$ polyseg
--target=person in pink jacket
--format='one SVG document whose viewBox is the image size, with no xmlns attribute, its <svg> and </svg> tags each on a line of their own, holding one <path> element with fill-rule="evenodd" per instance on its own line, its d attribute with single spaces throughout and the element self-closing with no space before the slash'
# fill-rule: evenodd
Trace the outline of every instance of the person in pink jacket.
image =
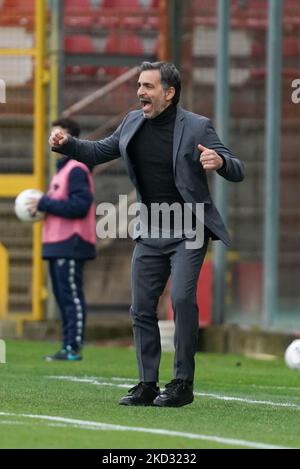
<svg viewBox="0 0 300 469">
<path fill-rule="evenodd" d="M 95 223 L 95 212 L 93 178 L 88 166 L 62 155 L 57 154 L 57 171 L 51 180 L 47 194 L 43 196 L 36 202 L 32 201 L 31 208 L 32 213 L 37 210 L 45 213 L 43 228 L 43 259 L 48 260 L 53 292 L 60 311 L 62 322 L 62 346 L 58 352 L 44 357 L 45 361 L 61 360 L 76 361 L 82 359 L 81 350 L 83 345 L 86 315 L 86 307 L 83 286 L 83 274 L 85 262 L 95 257 L 96 230 Z M 78 124 L 71 119 L 63 118 L 52 123 L 53 127 L 78 138 L 80 131 Z"/>
</svg>

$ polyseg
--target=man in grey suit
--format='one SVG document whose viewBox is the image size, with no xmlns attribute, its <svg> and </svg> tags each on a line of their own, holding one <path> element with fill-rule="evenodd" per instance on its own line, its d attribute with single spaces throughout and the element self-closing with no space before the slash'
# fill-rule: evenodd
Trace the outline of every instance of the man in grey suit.
<svg viewBox="0 0 300 469">
<path fill-rule="evenodd" d="M 187 232 L 175 233 L 175 212 L 166 237 L 160 221 L 154 237 L 151 224 L 143 223 L 145 229 L 136 234 L 136 244 L 132 261 L 132 301 L 131 310 L 140 382 L 119 401 L 123 405 L 154 405 L 164 407 L 179 407 L 193 402 L 194 358 L 197 349 L 198 327 L 198 308 L 196 298 L 197 282 L 206 251 L 209 238 L 222 240 L 227 246 L 230 242 L 227 231 L 211 198 L 208 186 L 206 172 L 215 171 L 229 181 L 240 182 L 244 177 L 242 164 L 220 141 L 209 119 L 184 110 L 178 105 L 181 88 L 180 74 L 173 64 L 162 62 L 143 62 L 140 68 L 137 93 L 142 109 L 128 113 L 115 132 L 110 136 L 100 141 L 94 142 L 79 140 L 56 131 L 51 134 L 49 141 L 54 150 L 70 156 L 89 165 L 97 165 L 123 156 L 130 178 L 137 190 L 137 199 L 153 213 L 153 208 L 165 204 L 169 206 L 192 207 L 191 229 L 197 225 L 198 219 L 197 204 L 204 206 L 203 243 L 195 249 L 187 248 Z M 171 274 L 171 295 L 175 325 L 175 337 L 174 378 L 161 393 L 158 386 L 161 352 L 160 337 L 156 310 L 159 298 Z"/>
</svg>

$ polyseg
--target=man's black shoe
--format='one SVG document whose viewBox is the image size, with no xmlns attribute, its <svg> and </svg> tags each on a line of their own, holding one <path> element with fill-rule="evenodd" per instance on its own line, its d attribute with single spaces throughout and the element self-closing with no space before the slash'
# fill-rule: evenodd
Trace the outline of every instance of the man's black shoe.
<svg viewBox="0 0 300 469">
<path fill-rule="evenodd" d="M 193 391 L 193 386 L 191 382 L 185 381 L 181 379 L 175 379 L 168 383 L 165 388 L 154 401 L 153 403 L 155 406 L 166 407 L 178 407 L 186 405 L 192 403 L 194 398 Z"/>
<path fill-rule="evenodd" d="M 154 400 L 159 394 L 159 389 L 156 385 L 155 387 L 144 382 L 140 382 L 140 383 L 129 390 L 127 395 L 122 398 L 119 402 L 120 405 L 135 406 L 147 406 L 152 405 Z"/>
</svg>

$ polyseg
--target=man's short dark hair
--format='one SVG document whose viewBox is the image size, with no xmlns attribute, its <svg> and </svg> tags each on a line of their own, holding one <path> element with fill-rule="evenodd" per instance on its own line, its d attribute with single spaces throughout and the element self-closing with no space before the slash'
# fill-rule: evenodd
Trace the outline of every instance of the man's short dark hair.
<svg viewBox="0 0 300 469">
<path fill-rule="evenodd" d="M 140 73 L 144 71 L 153 70 L 159 70 L 161 78 L 161 82 L 164 89 L 166 90 L 171 87 L 175 87 L 175 94 L 171 102 L 175 105 L 179 102 L 181 90 L 181 79 L 180 74 L 178 70 L 173 63 L 165 62 L 148 62 L 144 61 L 141 65 L 139 69 Z"/>
<path fill-rule="evenodd" d="M 78 123 L 74 120 L 69 118 L 61 118 L 52 122 L 52 127 L 56 127 L 57 126 L 62 127 L 62 128 L 67 130 L 70 135 L 75 137 L 79 137 L 80 133 L 80 127 Z"/>
</svg>

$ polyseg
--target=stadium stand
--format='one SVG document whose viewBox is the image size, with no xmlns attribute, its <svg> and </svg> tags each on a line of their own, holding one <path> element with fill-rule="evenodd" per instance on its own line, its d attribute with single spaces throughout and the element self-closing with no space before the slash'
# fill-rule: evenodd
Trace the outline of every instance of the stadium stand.
<svg viewBox="0 0 300 469">
<path fill-rule="evenodd" d="M 95 22 L 95 18 L 94 11 L 90 7 L 90 2 L 83 3 L 79 1 L 75 3 L 71 1 L 66 0 L 65 4 L 65 8 L 64 23 L 66 27 L 75 30 L 80 30 L 82 29 L 86 30 L 90 30 L 93 26 Z"/>
<path fill-rule="evenodd" d="M 235 249 L 240 252 L 242 260 L 232 268 L 233 281 L 243 309 L 249 304 L 249 312 L 257 312 L 261 306 L 261 291 L 255 290 L 255 282 L 261 277 L 262 265 L 262 241 L 264 169 L 264 134 L 267 16 L 266 12 L 267 0 L 232 0 L 230 65 L 231 69 L 231 145 L 234 150 L 241 151 L 247 170 L 247 177 L 241 189 L 233 187 L 231 191 L 230 228 Z M 155 57 L 159 21 L 157 0 L 138 0 L 126 3 L 122 1 L 123 10 L 117 1 L 67 0 L 64 20 L 66 29 L 65 50 L 67 55 L 94 55 L 101 58 L 101 54 L 117 55 L 121 58 L 129 54 L 136 56 Z M 300 272 L 298 258 L 293 254 L 298 242 L 296 227 L 300 224 L 299 212 L 296 207 L 294 189 L 299 179 L 298 143 L 299 125 L 299 106 L 291 105 L 291 80 L 300 76 L 299 63 L 300 46 L 299 33 L 300 29 L 299 0 L 286 0 L 284 4 L 283 27 L 283 63 L 282 114 L 283 118 L 281 175 L 280 250 L 281 280 L 283 296 L 288 292 L 295 297 L 298 293 L 292 290 L 286 272 L 293 271 L 299 278 Z M 32 75 L 30 62 L 19 83 L 9 84 L 7 94 L 10 105 L 1 105 L 0 114 L 2 144 L 0 159 L 0 173 L 30 173 L 32 169 Z M 190 68 L 192 93 L 191 110 L 212 117 L 215 80 L 214 72 L 216 49 L 216 1 L 193 0 L 192 27 L 188 32 L 192 37 L 192 48 Z M 11 214 L 11 200 L 1 200 L 0 209 L 1 215 L 0 226 L 3 239 L 12 249 L 12 284 L 11 307 L 20 308 L 30 302 L 30 289 L 22 284 L 21 277 L 28 273 L 31 253 L 31 232 L 28 227 L 16 237 L 12 236 L 16 229 L 14 218 Z M 64 108 L 107 83 L 124 69 L 123 65 L 116 69 L 93 64 L 83 65 L 79 63 L 75 65 L 67 65 L 67 74 L 65 82 Z M 91 133 L 95 127 L 122 113 L 135 102 L 135 84 L 131 84 L 92 105 L 79 117 L 85 134 Z M 29 38 L 34 24 L 33 11 L 34 0 L 0 0 L 0 38 L 2 42 L 7 27 L 14 28 L 14 37 Z M 117 166 L 101 176 L 101 190 L 97 193 L 98 200 L 112 200 L 115 193 L 127 193 L 131 189 L 126 186 L 124 168 Z M 11 70 L 12 65 L 3 64 L 4 57 L 0 57 L 0 69 Z M 253 292 L 251 302 L 246 294 L 247 290 Z"/>
<path fill-rule="evenodd" d="M 20 26 L 29 30 L 32 30 L 34 26 L 34 0 L 29 0 L 25 2 L 18 0 L 2 0 L 2 4 L 0 1 L 0 26 Z"/>
<path fill-rule="evenodd" d="M 24 1 L 20 0 L 3 0 L 2 4 L 2 8 L 4 11 L 6 10 L 13 15 L 18 15 L 21 13 L 25 13 L 23 12 L 29 13 L 33 16 L 34 15 L 35 7 L 35 0 L 28 0 Z"/>
</svg>

